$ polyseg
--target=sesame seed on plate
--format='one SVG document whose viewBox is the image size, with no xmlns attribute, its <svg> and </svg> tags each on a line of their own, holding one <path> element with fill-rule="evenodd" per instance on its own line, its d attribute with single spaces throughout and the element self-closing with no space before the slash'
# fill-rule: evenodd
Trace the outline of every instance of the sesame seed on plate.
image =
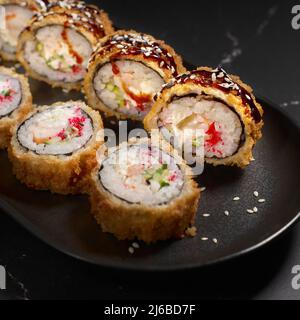
<svg viewBox="0 0 300 320">
<path fill-rule="evenodd" d="M 236 197 L 232 199 L 234 200 L 232 201 L 240 201 L 240 197 Z"/>
<path fill-rule="evenodd" d="M 202 216 L 206 218 L 212 216 L 209 214 L 202 214 L 204 215 Z"/>
<path fill-rule="evenodd" d="M 267 201 L 265 199 L 261 199 L 257 202 L 261 203 L 265 203 Z"/>
<path fill-rule="evenodd" d="M 140 245 L 138 243 L 134 242 L 132 245 L 133 248 L 136 249 L 140 249 Z"/>
<path fill-rule="evenodd" d="M 218 244 L 218 239 L 214 238 L 213 241 L 215 244 Z"/>
<path fill-rule="evenodd" d="M 253 208 L 254 213 L 258 213 L 258 208 L 256 207 Z"/>
<path fill-rule="evenodd" d="M 206 237 L 202 237 L 201 240 L 203 241 L 207 241 L 210 240 Z"/>
<path fill-rule="evenodd" d="M 202 192 L 206 191 L 206 187 L 204 187 L 199 190 Z"/>
<path fill-rule="evenodd" d="M 231 215 L 230 214 L 228 210 L 227 210 L 223 213 L 227 216 Z"/>
<path fill-rule="evenodd" d="M 259 192 L 257 191 L 255 191 L 254 194 L 255 197 L 259 197 Z"/>
<path fill-rule="evenodd" d="M 254 213 L 254 211 L 250 209 L 249 210 L 248 208 L 247 213 L 252 214 Z"/>
<path fill-rule="evenodd" d="M 135 253 L 135 249 L 132 247 L 131 247 L 128 249 L 129 253 L 133 255 Z"/>
</svg>

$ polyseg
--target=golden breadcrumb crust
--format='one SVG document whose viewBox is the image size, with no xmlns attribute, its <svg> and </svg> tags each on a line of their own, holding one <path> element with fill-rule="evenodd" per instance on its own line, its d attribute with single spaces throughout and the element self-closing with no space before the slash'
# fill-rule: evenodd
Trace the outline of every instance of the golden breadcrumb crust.
<svg viewBox="0 0 300 320">
<path fill-rule="evenodd" d="M 256 123 L 249 112 L 249 107 L 245 107 L 241 98 L 231 93 L 228 94 L 214 87 L 206 87 L 190 81 L 185 83 L 176 83 L 169 88 L 164 88 L 158 96 L 157 100 L 152 109 L 146 117 L 144 123 L 146 130 L 150 132 L 155 129 L 158 130 L 158 121 L 160 113 L 166 108 L 174 96 L 184 96 L 193 93 L 200 95 L 204 94 L 220 100 L 235 110 L 235 111 L 239 116 L 244 126 L 245 141 L 237 153 L 230 157 L 224 159 L 210 158 L 206 158 L 206 162 L 214 166 L 224 165 L 227 166 L 237 166 L 241 168 L 244 168 L 250 164 L 253 159 L 253 149 L 257 142 L 262 136 L 262 130 L 264 123 L 262 119 L 259 123 Z M 253 90 L 249 86 L 245 84 L 236 76 L 230 76 L 236 83 L 248 91 L 261 115 L 263 117 L 263 108 L 256 100 L 253 94 Z M 197 70 L 203 70 L 212 71 L 212 68 L 204 67 Z"/>
<path fill-rule="evenodd" d="M 92 56 L 89 64 L 88 71 L 85 77 L 83 89 L 87 100 L 90 106 L 105 113 L 106 117 L 115 117 L 119 119 L 125 119 L 140 120 L 139 117 L 126 115 L 113 110 L 105 105 L 98 97 L 94 87 L 94 79 L 100 67 L 111 62 L 111 58 L 122 51 L 114 45 L 112 50 L 108 52 L 102 49 L 104 43 L 114 36 L 130 34 L 141 35 L 134 30 L 127 31 L 121 30 L 105 38 L 100 41 L 97 49 Z M 143 63 L 143 64 L 157 72 L 163 79 L 166 83 L 171 80 L 174 76 L 170 70 L 160 67 L 159 62 L 151 59 L 146 59 L 143 54 L 127 54 L 116 60 L 130 60 Z M 182 58 L 176 53 L 174 49 L 163 41 L 157 40 L 150 35 L 142 34 L 151 41 L 154 41 L 171 54 L 174 58 L 178 73 L 187 72 L 183 65 Z"/>
<path fill-rule="evenodd" d="M 16 125 L 13 131 L 13 136 L 8 150 L 9 158 L 12 163 L 14 173 L 19 180 L 30 188 L 37 190 L 48 190 L 54 193 L 65 195 L 74 194 L 85 193 L 89 183 L 91 171 L 97 165 L 96 152 L 103 143 L 103 135 L 102 131 L 103 127 L 101 116 L 90 108 L 80 101 L 71 101 L 66 103 L 58 102 L 51 107 L 62 106 L 67 106 L 75 103 L 83 109 L 91 118 L 93 122 L 94 131 L 94 135 L 85 147 L 69 156 L 57 156 L 39 155 L 29 150 L 25 150 L 19 143 L 17 137 L 17 131 L 21 124 Z M 36 109 L 35 111 L 28 115 L 27 120 L 35 114 L 49 108 L 49 106 L 44 106 Z"/>
<path fill-rule="evenodd" d="M 28 7 L 33 11 L 38 12 L 42 9 L 39 3 L 39 1 L 33 0 L 0 0 L 0 6 L 13 4 L 15 5 L 19 5 L 23 7 Z M 17 61 L 17 58 L 15 53 L 10 53 L 0 49 L 0 58 L 1 56 L 4 61 L 10 61 L 12 62 Z"/>
<path fill-rule="evenodd" d="M 32 97 L 29 85 L 27 78 L 22 75 L 16 73 L 13 69 L 6 68 L 0 66 L 0 73 L 14 78 L 19 80 L 22 92 L 21 93 L 22 99 L 20 104 L 17 109 L 16 109 L 8 116 L 0 117 L 0 149 L 5 149 L 8 145 L 11 138 L 11 130 L 16 124 L 24 119 L 28 113 L 32 111 L 33 108 L 32 103 Z"/>
<path fill-rule="evenodd" d="M 149 206 L 141 204 L 131 204 L 116 197 L 104 189 L 99 179 L 99 170 L 102 164 L 99 164 L 94 170 L 92 174 L 92 181 L 89 193 L 92 213 L 104 232 L 111 233 L 115 235 L 119 240 L 135 240 L 135 239 L 149 243 L 171 239 L 179 239 L 183 237 L 187 229 L 194 224 L 200 196 L 200 191 L 196 183 L 191 176 L 191 170 L 184 163 L 180 166 L 185 175 L 185 183 L 181 195 L 166 205 L 158 206 Z"/>
<path fill-rule="evenodd" d="M 88 28 L 86 23 L 77 23 L 71 24 L 69 21 L 72 14 L 80 15 L 77 10 L 73 9 L 65 10 L 61 8 L 54 7 L 51 11 L 44 15 L 43 18 L 37 17 L 33 19 L 31 25 L 24 30 L 20 35 L 17 50 L 17 57 L 20 63 L 22 64 L 26 71 L 32 78 L 45 82 L 53 87 L 53 88 L 58 87 L 62 88 L 68 91 L 75 90 L 80 91 L 82 88 L 82 81 L 74 82 L 75 83 L 52 80 L 47 77 L 40 74 L 31 69 L 30 65 L 25 58 L 24 53 L 24 49 L 26 42 L 35 40 L 35 34 L 40 28 L 52 25 L 59 25 L 68 27 L 73 29 L 86 38 L 94 50 L 99 42 L 99 35 Z M 100 12 L 100 16 L 105 34 L 111 34 L 114 30 L 112 24 L 107 14 L 101 10 Z"/>
</svg>

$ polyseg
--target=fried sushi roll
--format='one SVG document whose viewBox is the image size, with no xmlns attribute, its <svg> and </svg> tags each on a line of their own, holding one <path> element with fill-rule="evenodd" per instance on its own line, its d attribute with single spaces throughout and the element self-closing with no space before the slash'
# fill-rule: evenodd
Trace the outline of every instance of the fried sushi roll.
<svg viewBox="0 0 300 320">
<path fill-rule="evenodd" d="M 0 149 L 4 149 L 8 146 L 11 136 L 11 129 L 29 113 L 32 109 L 32 97 L 27 79 L 22 75 L 17 74 L 14 70 L 3 67 L 0 67 Z"/>
<path fill-rule="evenodd" d="M 183 136 L 187 130 L 202 130 L 203 134 L 201 137 L 191 136 L 193 148 L 204 147 L 204 151 L 206 162 L 215 166 L 223 165 L 230 166 L 237 166 L 243 168 L 250 164 L 253 157 L 252 153 L 255 145 L 262 136 L 263 120 L 263 110 L 261 106 L 256 100 L 250 87 L 246 85 L 238 78 L 234 76 L 230 76 L 222 69 L 199 68 L 198 70 L 179 76 L 163 88 L 152 110 L 148 115 L 144 122 L 146 129 L 150 131 L 154 129 L 159 130 L 162 136 L 168 141 L 174 144 L 174 141 L 184 141 Z"/>
<path fill-rule="evenodd" d="M 45 82 L 55 87 L 60 87 L 66 90 L 80 90 L 82 86 L 82 81 L 85 75 L 89 59 L 99 40 L 103 37 L 113 32 L 113 27 L 106 13 L 96 7 L 79 2 L 75 2 L 59 1 L 59 3 L 50 5 L 47 12 L 37 15 L 33 20 L 31 24 L 20 36 L 18 44 L 17 55 L 18 59 L 31 77 Z"/>
<path fill-rule="evenodd" d="M 91 171 L 97 163 L 96 158 L 96 150 L 102 145 L 103 141 L 101 131 L 103 127 L 102 121 L 100 115 L 80 101 L 63 103 L 57 103 L 52 106 L 47 106 L 39 107 L 33 112 L 28 115 L 25 120 L 16 126 L 13 132 L 13 137 L 8 150 L 14 173 L 19 180 L 30 188 L 38 190 L 49 190 L 54 193 L 66 195 L 67 194 L 75 194 L 84 192 L 85 188 L 88 183 Z"/>
<path fill-rule="evenodd" d="M 120 31 L 108 37 L 107 37 L 100 42 L 99 47 L 93 55 L 90 61 L 87 74 L 84 83 L 84 91 L 90 106 L 94 108 L 102 111 L 108 116 L 114 116 L 121 119 L 125 119 L 142 120 L 152 107 L 154 95 L 161 90 L 162 85 L 167 82 L 175 76 L 185 71 L 181 59 L 170 46 L 161 41 L 155 39 L 151 36 L 130 31 Z"/>
<path fill-rule="evenodd" d="M 120 240 L 132 240 L 137 239 L 149 243 L 175 238 L 181 238 L 185 232 L 194 222 L 200 196 L 200 191 L 191 177 L 191 170 L 186 165 L 183 160 L 176 155 L 171 154 L 169 148 L 163 145 L 158 147 L 147 139 L 143 139 L 123 144 L 118 148 L 109 151 L 100 162 L 99 166 L 93 171 L 90 197 L 92 213 L 105 232 L 113 234 Z"/>
<path fill-rule="evenodd" d="M 18 38 L 20 34 L 28 25 L 30 21 L 35 14 L 46 10 L 46 3 L 42 0 L 0 0 L 0 55 L 4 60 L 9 61 L 16 61 L 16 50 L 17 46 Z"/>
</svg>

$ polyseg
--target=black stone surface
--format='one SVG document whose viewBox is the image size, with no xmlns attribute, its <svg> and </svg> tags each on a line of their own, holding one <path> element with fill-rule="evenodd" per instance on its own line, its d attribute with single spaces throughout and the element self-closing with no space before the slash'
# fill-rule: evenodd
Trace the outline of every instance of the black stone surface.
<svg viewBox="0 0 300 320">
<path fill-rule="evenodd" d="M 25 231 L 0 211 L 0 264 L 6 267 L 8 274 L 7 291 L 0 291 L 0 299 L 170 299 L 174 298 L 209 299 L 300 299 L 300 291 L 292 290 L 292 267 L 300 264 L 300 224 L 287 235 L 269 246 L 255 253 L 231 262 L 208 269 L 178 274 L 137 274 L 102 269 L 75 260 L 59 253 L 45 245 Z M 134 29 L 149 33 L 170 43 L 188 61 L 196 65 L 208 65 L 215 66 L 222 63 L 229 72 L 238 74 L 246 82 L 252 85 L 258 95 L 266 97 L 282 107 L 289 116 L 300 125 L 300 92 L 299 88 L 300 56 L 300 31 L 293 30 L 291 25 L 293 1 L 240 2 L 236 1 L 164 1 L 154 0 L 150 2 L 134 0 L 130 1 L 121 1 L 103 0 L 100 5 L 108 12 L 116 25 L 128 29 Z"/>
</svg>

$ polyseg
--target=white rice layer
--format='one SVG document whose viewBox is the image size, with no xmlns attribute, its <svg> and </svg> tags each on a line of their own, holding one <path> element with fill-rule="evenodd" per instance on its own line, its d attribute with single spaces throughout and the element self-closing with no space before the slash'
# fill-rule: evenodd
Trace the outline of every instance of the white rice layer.
<svg viewBox="0 0 300 320">
<path fill-rule="evenodd" d="M 152 69 L 139 62 L 127 60 L 119 60 L 114 62 L 114 66 L 110 63 L 106 64 L 100 68 L 94 79 L 94 86 L 100 100 L 109 108 L 122 114 L 136 117 L 143 119 L 150 110 L 153 104 L 153 98 L 156 93 L 159 92 L 164 82 L 160 75 Z"/>
<path fill-rule="evenodd" d="M 143 204 L 152 206 L 156 206 L 168 203 L 180 195 L 184 184 L 184 176 L 180 168 L 173 157 L 157 148 L 149 148 L 148 144 L 135 145 L 128 147 L 126 143 L 109 156 L 103 163 L 99 176 L 101 182 L 105 189 L 115 196 L 132 204 Z"/>
<path fill-rule="evenodd" d="M 19 80 L 6 75 L 0 73 L 0 118 L 8 115 L 18 108 L 21 102 L 22 98 L 22 89 Z"/>
<path fill-rule="evenodd" d="M 204 140 L 205 158 L 218 158 L 223 159 L 231 156 L 237 152 L 240 146 L 243 133 L 243 128 L 239 116 L 231 109 L 226 105 L 221 102 L 199 96 L 195 97 L 183 97 L 170 103 L 160 115 L 159 125 L 162 133 L 167 140 L 175 136 L 183 144 L 186 138 L 193 139 L 190 134 L 192 131 L 195 139 L 196 133 L 202 132 L 202 137 Z M 193 145 L 196 149 L 198 145 L 203 148 L 203 142 L 195 140 Z"/>
<path fill-rule="evenodd" d="M 52 107 L 36 114 L 22 124 L 18 131 L 18 139 L 20 144 L 27 149 L 42 155 L 66 155 L 71 154 L 84 147 L 91 138 L 93 134 L 93 126 L 91 118 L 79 107 L 74 105 L 69 107 Z"/>
<path fill-rule="evenodd" d="M 15 53 L 17 44 L 18 38 L 20 34 L 25 28 L 34 14 L 30 9 L 17 5 L 14 4 L 10 5 L 4 5 L 3 7 L 5 10 L 5 22 L 0 21 L 0 49 L 8 53 Z"/>
<path fill-rule="evenodd" d="M 36 32 L 36 41 L 28 41 L 25 45 L 25 58 L 33 70 L 39 74 L 53 81 L 63 81 L 69 83 L 77 82 L 82 80 L 86 74 L 86 70 L 90 56 L 92 52 L 92 47 L 88 40 L 82 35 L 73 29 L 64 27 L 59 25 L 52 25 L 41 28 Z"/>
</svg>

